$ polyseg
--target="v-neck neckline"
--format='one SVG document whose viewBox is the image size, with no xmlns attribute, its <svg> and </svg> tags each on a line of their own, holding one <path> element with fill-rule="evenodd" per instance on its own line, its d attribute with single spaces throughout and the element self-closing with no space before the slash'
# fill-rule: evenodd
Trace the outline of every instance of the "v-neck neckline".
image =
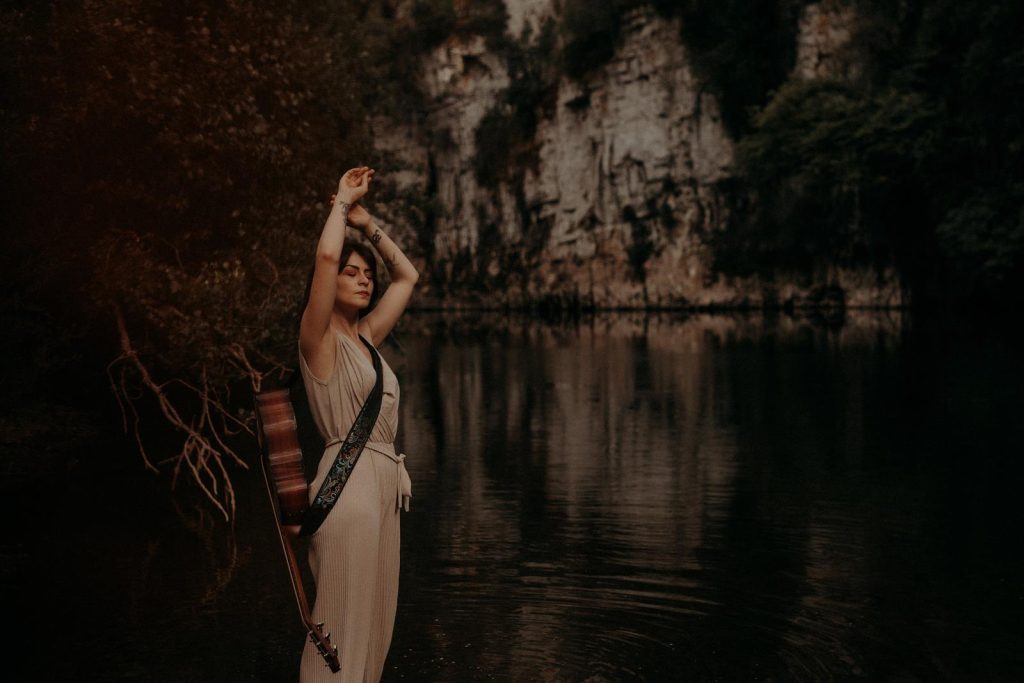
<svg viewBox="0 0 1024 683">
<path fill-rule="evenodd" d="M 372 372 L 376 375 L 376 371 L 372 363 L 372 355 L 369 361 L 367 359 L 363 354 L 361 349 L 357 345 L 357 354 L 362 362 L 367 365 Z M 336 334 L 354 345 L 357 343 L 345 334 L 335 329 Z M 360 340 L 365 340 L 364 335 L 359 334 Z M 372 342 L 367 341 L 372 347 Z"/>
</svg>

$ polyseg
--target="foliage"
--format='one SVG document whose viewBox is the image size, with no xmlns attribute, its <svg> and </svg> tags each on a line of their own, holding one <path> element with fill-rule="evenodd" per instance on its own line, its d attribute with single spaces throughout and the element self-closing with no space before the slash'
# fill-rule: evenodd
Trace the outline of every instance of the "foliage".
<svg viewBox="0 0 1024 683">
<path fill-rule="evenodd" d="M 692 0 L 677 2 L 663 0 L 662 6 L 673 9 L 680 15 L 682 40 L 692 56 L 695 70 L 718 97 L 725 126 L 737 137 L 748 130 L 750 110 L 763 105 L 772 92 L 786 81 L 793 67 L 796 50 L 797 25 L 800 13 L 809 0 Z"/>
<path fill-rule="evenodd" d="M 643 283 L 646 279 L 646 262 L 655 253 L 655 247 L 652 237 L 652 229 L 647 221 L 640 220 L 633 207 L 626 207 L 623 211 L 623 219 L 630 225 L 631 233 L 631 239 L 627 246 L 627 252 L 634 280 Z"/>
<path fill-rule="evenodd" d="M 484 187 L 494 187 L 511 173 L 536 163 L 536 145 L 535 134 L 540 117 L 550 116 L 554 105 L 558 74 L 557 65 L 551 58 L 554 53 L 556 36 L 554 22 L 548 21 L 544 26 L 536 41 L 531 41 L 528 31 L 518 42 L 508 41 L 505 46 L 505 59 L 509 73 L 510 85 L 498 96 L 494 107 L 484 116 L 475 132 L 476 152 L 474 159 L 474 170 L 477 181 Z"/>
<path fill-rule="evenodd" d="M 423 39 L 423 46 L 428 49 L 441 43 L 454 33 L 457 21 L 457 17 L 452 0 L 420 0 L 414 3 L 411 11 L 413 21 L 419 28 L 419 34 Z"/>
<path fill-rule="evenodd" d="M 740 134 L 747 129 L 749 108 L 763 105 L 769 93 L 784 82 L 793 66 L 798 17 L 807 0 L 616 0 L 601 3 L 568 0 L 565 4 L 561 30 L 563 41 L 561 56 L 564 73 L 578 80 L 610 60 L 621 40 L 621 29 L 627 12 L 648 5 L 664 18 L 680 18 L 680 39 L 690 53 L 694 67 L 709 89 L 718 96 L 725 123 L 733 134 Z"/>
<path fill-rule="evenodd" d="M 614 0 L 600 3 L 566 0 L 559 21 L 548 20 L 536 42 L 527 33 L 517 41 L 505 40 L 500 51 L 507 63 L 511 84 L 498 98 L 496 105 L 482 120 L 476 132 L 477 150 L 474 167 L 480 185 L 490 187 L 535 161 L 535 134 L 538 117 L 550 115 L 557 83 L 562 73 L 578 80 L 610 61 L 621 41 L 621 30 L 627 13 L 647 5 L 666 18 L 680 17 L 680 38 L 690 51 L 695 68 L 719 99 L 726 125 L 735 133 L 748 129 L 748 110 L 764 103 L 770 91 L 781 84 L 793 66 L 797 15 L 807 0 L 730 0 L 726 2 L 706 0 Z"/>
<path fill-rule="evenodd" d="M 1024 113 L 1020 99 L 1006 96 L 1007 88 L 1024 82 L 1024 50 L 1015 33 L 1024 20 L 1024 8 L 1018 3 L 943 0 L 926 4 L 895 4 L 866 0 L 854 4 L 861 22 L 852 42 L 866 73 L 858 84 L 788 82 L 754 118 L 752 131 L 740 140 L 740 188 L 731 226 L 713 238 L 718 266 L 729 272 L 769 271 L 778 266 L 805 268 L 822 258 L 839 263 L 897 263 L 920 302 L 1009 303 L 1020 299 L 1024 237 L 1020 173 L 1024 165 Z"/>
<path fill-rule="evenodd" d="M 770 104 L 754 120 L 754 130 L 739 144 L 739 157 L 744 173 L 745 200 L 729 230 L 711 236 L 716 249 L 716 265 L 726 271 L 747 273 L 757 269 L 765 274 L 781 268 L 806 270 L 824 256 L 836 264 L 864 266 L 884 261 L 892 246 L 886 235 L 866 229 L 877 222 L 891 199 L 891 188 L 919 175 L 937 155 L 937 141 L 933 133 L 937 115 L 919 96 L 889 91 L 870 98 L 861 97 L 851 86 L 830 82 L 790 82 L 780 90 Z"/>
<path fill-rule="evenodd" d="M 858 83 L 786 83 L 793 59 L 795 22 L 804 0 L 614 0 L 603 4 L 565 0 L 561 22 L 549 22 L 538 37 L 507 38 L 502 1 L 284 0 L 272 6 L 252 0 L 69 0 L 59 3 L 7 3 L 0 11 L 0 145 L 7 223 L 4 275 L 54 306 L 52 329 L 93 324 L 92 337 L 103 338 L 118 323 L 119 358 L 110 375 L 130 417 L 142 395 L 178 429 L 181 442 L 154 454 L 190 472 L 227 514 L 231 505 L 222 464 L 232 462 L 230 446 L 218 440 L 245 426 L 237 388 L 264 380 L 271 369 L 291 364 L 301 291 L 328 195 L 344 166 L 380 159 L 373 149 L 373 120 L 415 118 L 423 103 L 414 78 L 422 54 L 453 36 L 482 36 L 507 62 L 511 83 L 478 129 L 474 170 L 482 186 L 493 186 L 536 160 L 536 123 L 550 113 L 561 74 L 582 78 L 613 56 L 624 14 L 646 3 L 664 17 L 679 18 L 681 40 L 739 142 L 740 176 L 726 189 L 736 197 L 730 226 L 713 236 L 719 268 L 737 272 L 808 267 L 814 262 L 887 264 L 893 257 L 921 297 L 957 292 L 968 301 L 1007 301 L 1022 292 L 1024 111 L 1016 92 L 1024 81 L 1023 4 L 1006 0 L 933 0 L 927 3 L 849 0 L 861 21 L 852 43 L 865 69 Z M 443 209 L 421 196 L 392 195 L 397 207 L 431 226 Z M 638 278 L 651 249 L 651 232 L 635 226 L 629 259 Z M 431 249 L 429 227 L 418 246 Z"/>
<path fill-rule="evenodd" d="M 568 0 L 565 4 L 560 29 L 563 39 L 561 54 L 562 67 L 566 75 L 578 80 L 597 67 L 606 64 L 613 56 L 621 38 L 620 29 L 624 13 L 640 3 L 629 0 L 612 0 L 608 2 L 593 3 L 582 0 Z"/>
<path fill-rule="evenodd" d="M 943 257 L 948 287 L 964 304 L 1019 304 L 1024 297 L 1024 244 L 1024 214 L 1020 213 L 1021 175 L 1024 164 L 1024 101 L 1012 95 L 1024 81 L 1024 46 L 1019 39 L 1019 27 L 1024 24 L 1024 4 L 1003 0 L 997 2 L 936 0 L 910 13 L 896 13 L 887 4 L 864 0 L 873 20 L 861 33 L 882 22 L 894 23 L 890 52 L 880 54 L 872 63 L 875 82 L 920 93 L 941 107 L 943 132 L 942 156 L 923 174 L 930 191 L 916 208 L 936 226 L 933 236 Z"/>
<path fill-rule="evenodd" d="M 8 241 L 11 272 L 25 283 L 38 283 L 63 320 L 69 310 L 82 310 L 98 339 L 116 327 L 120 355 L 110 368 L 113 388 L 123 403 L 129 430 L 153 410 L 176 429 L 181 441 L 147 444 L 136 430 L 146 463 L 158 470 L 163 461 L 192 479 L 227 517 L 234 506 L 228 468 L 245 465 L 231 436 L 247 430 L 248 389 L 265 380 L 269 371 L 292 364 L 298 306 L 327 199 L 345 166 L 372 159 L 371 106 L 405 106 L 413 95 L 385 50 L 413 29 L 387 18 L 384 5 L 356 2 L 306 3 L 290 0 L 270 6 L 250 0 L 186 1 L 81 0 L 48 6 L 2 10 L 6 89 L 0 111 L 5 128 L 3 169 L 13 230 Z"/>
<path fill-rule="evenodd" d="M 500 41 L 504 34 L 507 17 L 505 5 L 502 0 L 416 0 L 411 9 L 414 42 L 411 47 L 415 52 L 432 48 L 453 36 L 465 38 L 474 35 L 483 35 L 490 41 Z"/>
<path fill-rule="evenodd" d="M 1024 184 L 1016 182 L 1011 185 L 992 188 L 977 188 L 974 194 L 961 204 L 949 211 L 937 230 L 940 245 L 951 261 L 964 291 L 981 303 L 1002 301 L 1020 296 L 1021 274 L 1024 263 Z"/>
<path fill-rule="evenodd" d="M 789 82 L 795 54 L 797 22 L 807 0 L 619 0 L 598 4 L 567 0 L 561 26 L 563 71 L 580 79 L 613 56 L 626 13 L 642 5 L 680 21 L 681 39 L 705 85 L 718 96 L 725 124 L 739 141 L 740 177 L 727 189 L 735 194 L 731 224 L 712 238 L 717 266 L 729 273 L 771 272 L 779 267 L 805 270 L 822 260 L 851 265 L 896 263 L 921 302 L 954 298 L 976 302 L 1010 301 L 1022 288 L 1021 246 L 1024 230 L 1019 201 L 1024 147 L 1024 115 L 1020 98 L 1006 95 L 1024 81 L 1024 49 L 1018 35 L 1024 20 L 1024 4 L 1010 0 L 939 0 L 896 4 L 885 0 L 835 0 L 854 11 L 860 25 L 850 47 L 864 74 L 855 84 Z"/>
</svg>

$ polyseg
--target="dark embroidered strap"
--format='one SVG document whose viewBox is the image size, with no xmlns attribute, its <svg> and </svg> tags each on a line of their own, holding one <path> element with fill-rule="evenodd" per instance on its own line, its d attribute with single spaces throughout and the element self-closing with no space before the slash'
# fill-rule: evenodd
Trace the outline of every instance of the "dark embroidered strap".
<svg viewBox="0 0 1024 683">
<path fill-rule="evenodd" d="M 381 362 L 378 351 L 360 335 L 360 340 L 370 350 L 376 375 L 375 385 L 361 408 L 318 492 L 305 516 L 300 535 L 311 535 L 317 531 L 337 501 L 347 481 L 359 458 L 377 420 L 382 402 L 383 388 L 383 374 Z"/>
</svg>

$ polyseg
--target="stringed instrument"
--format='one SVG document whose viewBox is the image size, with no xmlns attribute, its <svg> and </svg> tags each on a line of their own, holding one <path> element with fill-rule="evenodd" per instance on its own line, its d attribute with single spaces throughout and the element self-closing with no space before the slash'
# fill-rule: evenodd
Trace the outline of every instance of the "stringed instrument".
<svg viewBox="0 0 1024 683">
<path fill-rule="evenodd" d="M 300 525 L 308 508 L 308 484 L 305 479 L 295 417 L 288 388 L 258 392 L 256 396 L 256 414 L 259 425 L 258 434 L 262 451 L 261 464 L 267 491 L 274 514 L 279 538 L 289 571 L 293 591 L 301 618 L 311 641 L 332 672 L 340 671 L 340 662 L 337 649 L 330 641 L 330 633 L 323 634 L 324 624 L 313 622 L 290 532 L 285 528 Z"/>
</svg>

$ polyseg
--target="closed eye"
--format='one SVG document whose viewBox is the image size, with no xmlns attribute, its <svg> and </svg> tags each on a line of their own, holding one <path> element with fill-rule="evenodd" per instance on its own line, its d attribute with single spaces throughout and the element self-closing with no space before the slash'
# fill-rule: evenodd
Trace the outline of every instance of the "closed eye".
<svg viewBox="0 0 1024 683">
<path fill-rule="evenodd" d="M 355 266 L 344 266 L 341 273 L 353 277 L 357 275 L 359 271 Z M 364 274 L 368 279 L 373 280 L 373 271 L 370 269 L 365 269 Z"/>
</svg>

